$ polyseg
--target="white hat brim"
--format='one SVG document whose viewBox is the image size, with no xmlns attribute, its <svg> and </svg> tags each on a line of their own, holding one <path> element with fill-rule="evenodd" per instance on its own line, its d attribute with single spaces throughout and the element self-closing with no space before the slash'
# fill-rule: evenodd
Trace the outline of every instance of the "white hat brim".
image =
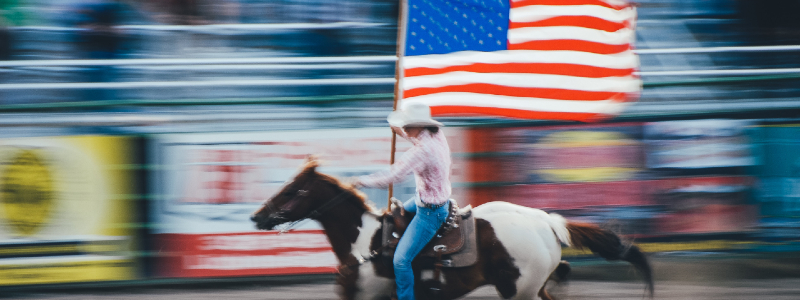
<svg viewBox="0 0 800 300">
<path fill-rule="evenodd" d="M 404 119 L 401 111 L 393 111 L 388 115 L 387 120 L 390 125 L 396 127 L 404 127 L 405 125 Z"/>
<path fill-rule="evenodd" d="M 441 123 L 432 119 L 422 120 L 414 120 L 413 122 L 409 122 L 406 118 L 406 115 L 400 110 L 391 112 L 387 118 L 388 123 L 392 126 L 396 127 L 417 126 L 422 127 L 431 126 L 442 127 L 445 125 Z"/>
</svg>

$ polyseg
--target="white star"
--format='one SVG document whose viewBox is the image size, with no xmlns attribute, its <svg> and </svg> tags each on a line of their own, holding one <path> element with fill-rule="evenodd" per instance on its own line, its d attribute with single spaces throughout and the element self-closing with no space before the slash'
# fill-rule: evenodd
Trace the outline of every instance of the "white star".
<svg viewBox="0 0 800 300">
<path fill-rule="evenodd" d="M 483 43 L 483 41 L 482 40 L 477 41 L 480 42 L 478 43 L 482 45 Z"/>
<path fill-rule="evenodd" d="M 414 36 L 416 36 L 416 32 L 412 31 L 411 34 Z"/>
</svg>

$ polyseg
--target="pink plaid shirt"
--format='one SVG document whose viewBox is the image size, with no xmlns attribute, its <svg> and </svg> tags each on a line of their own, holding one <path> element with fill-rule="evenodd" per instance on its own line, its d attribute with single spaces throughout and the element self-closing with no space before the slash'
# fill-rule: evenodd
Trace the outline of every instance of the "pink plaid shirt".
<svg viewBox="0 0 800 300">
<path fill-rule="evenodd" d="M 389 170 L 358 177 L 358 182 L 365 187 L 386 188 L 392 183 L 402 181 L 404 177 L 413 172 L 415 176 L 416 188 L 419 196 L 416 201 L 419 206 L 422 202 L 435 205 L 445 203 L 450 197 L 452 192 L 450 179 L 451 163 L 450 150 L 444 135 L 441 130 L 434 134 L 427 130 L 423 130 L 416 138 L 403 137 L 412 143 L 413 147 L 403 154 L 401 158 L 392 165 Z"/>
</svg>

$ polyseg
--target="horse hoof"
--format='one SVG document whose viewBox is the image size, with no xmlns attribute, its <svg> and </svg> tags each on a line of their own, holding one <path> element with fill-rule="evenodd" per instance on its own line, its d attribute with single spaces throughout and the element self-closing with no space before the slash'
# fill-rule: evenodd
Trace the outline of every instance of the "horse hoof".
<svg viewBox="0 0 800 300">
<path fill-rule="evenodd" d="M 561 261 L 557 267 L 553 272 L 551 277 L 554 281 L 559 282 L 565 281 L 569 278 L 568 277 L 571 272 L 571 267 L 569 263 L 565 261 Z"/>
</svg>

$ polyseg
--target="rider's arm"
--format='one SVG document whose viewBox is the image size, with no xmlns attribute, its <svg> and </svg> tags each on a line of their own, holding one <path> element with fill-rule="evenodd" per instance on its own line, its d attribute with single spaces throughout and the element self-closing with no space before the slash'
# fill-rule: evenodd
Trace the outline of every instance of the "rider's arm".
<svg viewBox="0 0 800 300">
<path fill-rule="evenodd" d="M 358 177 L 357 185 L 361 186 L 379 188 L 386 188 L 391 184 L 402 180 L 410 173 L 417 170 L 420 170 L 424 167 L 427 157 L 421 147 L 413 147 L 402 156 L 395 164 L 391 165 L 389 170 Z"/>
</svg>

